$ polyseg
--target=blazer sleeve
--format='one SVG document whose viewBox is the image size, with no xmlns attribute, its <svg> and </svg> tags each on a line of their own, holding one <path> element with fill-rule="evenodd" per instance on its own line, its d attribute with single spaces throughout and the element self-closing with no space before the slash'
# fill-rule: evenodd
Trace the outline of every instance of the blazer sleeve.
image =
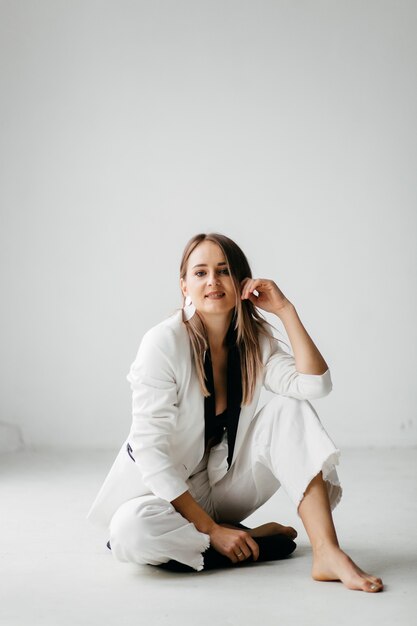
<svg viewBox="0 0 417 626">
<path fill-rule="evenodd" d="M 284 350 L 279 344 L 277 338 L 273 337 L 274 347 L 269 355 L 264 368 L 263 377 L 263 385 L 267 390 L 281 395 L 302 399 L 313 399 L 322 397 L 328 395 L 333 387 L 329 368 L 322 374 L 311 374 L 301 373 L 296 370 L 295 360 L 294 356 Z"/>
<path fill-rule="evenodd" d="M 178 417 L 177 385 L 172 365 L 175 354 L 174 332 L 166 326 L 163 330 L 155 326 L 144 334 L 135 359 L 126 378 L 131 383 L 132 395 L 132 427 L 129 435 L 130 453 L 140 470 L 144 484 L 156 495 L 170 502 L 189 489 L 188 485 L 175 468 L 170 455 L 170 440 L 175 429 Z"/>
</svg>

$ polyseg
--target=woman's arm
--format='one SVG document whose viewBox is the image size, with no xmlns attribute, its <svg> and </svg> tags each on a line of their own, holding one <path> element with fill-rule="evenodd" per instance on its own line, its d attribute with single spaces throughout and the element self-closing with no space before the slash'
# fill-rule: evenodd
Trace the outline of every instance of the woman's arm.
<svg viewBox="0 0 417 626">
<path fill-rule="evenodd" d="M 248 299 L 256 306 L 264 310 L 275 314 L 280 318 L 284 325 L 290 341 L 294 354 L 297 373 L 309 375 L 323 375 L 328 370 L 328 366 L 299 319 L 296 309 L 273 280 L 269 279 L 245 277 L 241 282 L 241 296 L 242 300 Z M 253 291 L 258 291 L 257 297 Z"/>
<path fill-rule="evenodd" d="M 309 400 L 325 396 L 330 393 L 333 387 L 329 368 L 302 325 L 292 304 L 290 309 L 276 311 L 276 315 L 282 319 L 293 349 L 295 356 L 283 350 L 275 337 L 275 345 L 269 353 L 265 365 L 263 376 L 263 385 L 267 390 L 280 395 Z"/>
<path fill-rule="evenodd" d="M 253 559 L 256 561 L 259 555 L 259 546 L 249 533 L 243 530 L 238 530 L 227 528 L 217 523 L 202 509 L 191 495 L 188 490 L 170 502 L 178 512 L 189 521 L 192 522 L 199 531 L 209 535 L 210 539 L 210 545 L 215 548 L 218 552 L 228 557 L 233 563 L 237 563 L 253 555 Z"/>
<path fill-rule="evenodd" d="M 306 374 L 322 375 L 326 372 L 328 368 L 327 364 L 307 332 L 303 325 L 293 304 L 289 300 L 286 305 L 275 311 L 275 313 L 283 323 L 294 353 L 296 368 L 298 372 Z"/>
<path fill-rule="evenodd" d="M 177 511 L 183 515 L 187 520 L 193 523 L 199 531 L 210 535 L 214 528 L 217 524 L 195 500 L 191 495 L 189 491 L 186 491 L 178 497 L 171 501 L 171 503 Z"/>
</svg>

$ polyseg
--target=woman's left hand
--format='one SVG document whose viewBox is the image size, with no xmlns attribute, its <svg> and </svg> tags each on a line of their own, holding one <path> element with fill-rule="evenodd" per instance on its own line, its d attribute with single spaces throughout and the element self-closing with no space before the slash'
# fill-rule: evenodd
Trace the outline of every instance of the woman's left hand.
<svg viewBox="0 0 417 626">
<path fill-rule="evenodd" d="M 285 296 L 273 280 L 258 278 L 253 279 L 249 278 L 244 278 L 241 282 L 241 300 L 248 299 L 256 306 L 268 312 L 274 313 L 276 314 L 291 303 Z M 257 297 L 253 292 L 255 289 L 259 294 Z"/>
</svg>

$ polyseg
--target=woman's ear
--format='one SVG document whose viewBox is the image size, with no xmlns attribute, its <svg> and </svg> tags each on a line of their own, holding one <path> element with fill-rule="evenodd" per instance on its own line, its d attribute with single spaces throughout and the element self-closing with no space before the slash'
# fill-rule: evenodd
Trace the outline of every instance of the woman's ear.
<svg viewBox="0 0 417 626">
<path fill-rule="evenodd" d="M 183 294 L 184 298 L 185 298 L 187 294 L 186 291 L 186 287 L 185 282 L 182 277 L 181 279 L 180 277 L 180 288 Z"/>
</svg>

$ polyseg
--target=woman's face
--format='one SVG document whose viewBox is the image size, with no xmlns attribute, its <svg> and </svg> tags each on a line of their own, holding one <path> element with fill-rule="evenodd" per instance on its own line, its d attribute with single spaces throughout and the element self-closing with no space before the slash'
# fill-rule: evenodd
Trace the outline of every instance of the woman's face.
<svg viewBox="0 0 417 626">
<path fill-rule="evenodd" d="M 180 279 L 182 293 L 191 297 L 192 302 L 198 311 L 204 314 L 226 314 L 236 306 L 233 282 L 223 252 L 217 244 L 211 241 L 202 241 L 193 251 L 188 260 L 186 279 Z M 213 292 L 219 292 L 225 295 L 218 297 L 209 294 Z"/>
</svg>

